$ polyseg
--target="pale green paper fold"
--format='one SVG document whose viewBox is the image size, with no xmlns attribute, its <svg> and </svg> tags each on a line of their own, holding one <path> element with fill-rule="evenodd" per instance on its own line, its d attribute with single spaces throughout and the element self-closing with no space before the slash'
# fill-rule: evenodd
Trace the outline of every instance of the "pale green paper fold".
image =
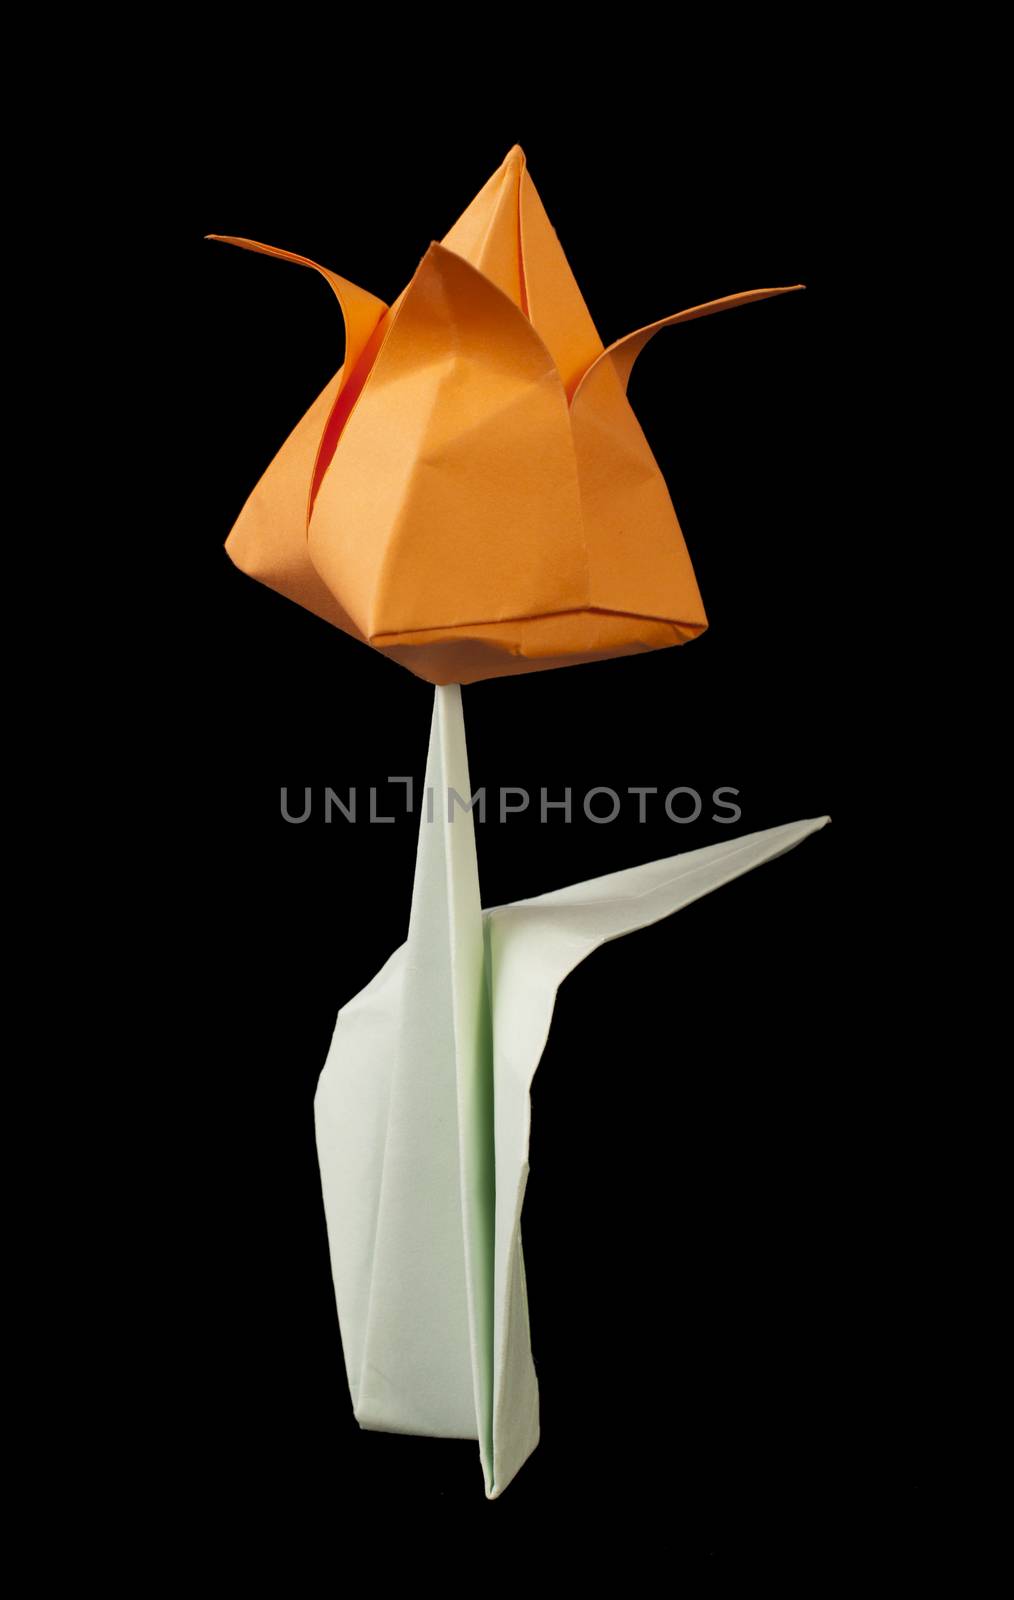
<svg viewBox="0 0 1014 1600">
<path fill-rule="evenodd" d="M 341 1010 L 315 1099 L 317 1143 L 336 1299 L 351 1398 L 357 1419 L 366 1429 L 478 1439 L 487 1497 L 499 1496 L 535 1447 L 539 1436 L 538 1388 L 530 1341 L 520 1222 L 528 1165 L 531 1081 L 546 1043 L 558 987 L 568 973 L 600 944 L 657 921 L 786 850 L 826 824 L 828 817 L 802 820 L 482 912 L 471 814 L 454 800 L 470 798 L 460 687 L 437 687 L 425 783 L 433 811 L 422 815 L 408 938 L 365 989 Z"/>
</svg>

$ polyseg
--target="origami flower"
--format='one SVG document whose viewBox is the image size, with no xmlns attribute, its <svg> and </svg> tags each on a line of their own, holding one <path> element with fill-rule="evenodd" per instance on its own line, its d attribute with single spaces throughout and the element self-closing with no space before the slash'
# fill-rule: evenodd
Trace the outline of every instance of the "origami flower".
<svg viewBox="0 0 1014 1600">
<path fill-rule="evenodd" d="M 342 1006 L 314 1101 L 317 1147 L 337 1308 L 353 1412 L 363 1429 L 478 1440 L 487 1497 L 500 1496 L 539 1441 L 539 1392 L 530 1335 L 520 1224 L 529 1168 L 530 1086 L 551 1026 L 558 984 L 596 947 L 670 915 L 799 843 L 830 819 L 804 819 L 492 908 L 482 908 L 472 810 L 450 804 L 471 794 L 460 683 L 671 646 L 694 638 L 708 626 L 689 557 L 664 481 L 625 395 L 635 357 L 659 328 L 786 291 L 758 289 L 676 313 L 603 347 L 517 146 L 442 241 L 432 243 L 392 307 L 305 258 L 240 238 L 226 241 L 315 267 L 331 283 L 345 317 L 346 361 L 284 444 L 248 499 L 226 545 L 240 568 L 436 685 L 424 790 L 437 805 L 421 819 L 408 936 L 361 993 Z M 615 1072 L 574 1066 L 589 1095 L 615 1092 Z M 609 1308 L 608 1273 L 588 1285 L 589 1303 Z"/>
<path fill-rule="evenodd" d="M 679 644 L 698 636 L 708 626 L 691 563 L 666 486 L 625 394 L 633 362 L 650 338 L 663 327 L 788 291 L 786 287 L 748 291 L 675 313 L 604 347 L 528 172 L 523 151 L 516 145 L 442 241 L 432 243 L 392 307 L 307 258 L 246 239 L 207 236 L 317 268 L 330 283 L 342 308 L 346 338 L 345 362 L 282 447 L 247 500 L 225 546 L 241 569 L 436 684 L 463 683 Z"/>
</svg>

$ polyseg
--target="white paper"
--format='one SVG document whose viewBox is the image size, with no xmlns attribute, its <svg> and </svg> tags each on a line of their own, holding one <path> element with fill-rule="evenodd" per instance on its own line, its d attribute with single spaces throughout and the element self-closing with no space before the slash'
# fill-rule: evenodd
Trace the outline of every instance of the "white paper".
<svg viewBox="0 0 1014 1600">
<path fill-rule="evenodd" d="M 794 822 L 482 912 L 471 814 L 455 804 L 448 818 L 448 791 L 470 797 L 460 687 L 436 688 L 425 786 L 432 794 L 432 822 L 422 815 L 408 937 L 367 987 L 341 1010 L 315 1099 L 317 1144 L 337 1307 L 351 1398 L 360 1426 L 374 1430 L 478 1439 L 487 1497 L 500 1495 L 539 1441 L 538 1389 L 530 1342 L 520 1223 L 528 1166 L 531 1082 L 546 1042 L 558 987 L 568 973 L 600 944 L 657 921 L 790 848 L 830 821 L 824 817 Z"/>
</svg>

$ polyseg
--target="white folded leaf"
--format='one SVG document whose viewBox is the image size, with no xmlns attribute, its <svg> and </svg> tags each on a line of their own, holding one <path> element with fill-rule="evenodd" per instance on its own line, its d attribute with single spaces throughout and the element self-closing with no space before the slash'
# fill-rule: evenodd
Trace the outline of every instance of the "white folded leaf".
<svg viewBox="0 0 1014 1600">
<path fill-rule="evenodd" d="M 539 1441 L 538 1392 L 530 1341 L 520 1223 L 528 1165 L 531 1082 L 547 1039 L 558 987 L 568 973 L 600 944 L 653 923 L 790 848 L 830 820 L 826 816 L 776 827 L 483 912 L 480 903 L 472 816 L 447 798 L 470 795 L 459 686 L 437 687 L 425 783 L 432 796 L 432 820 L 422 817 L 408 938 L 365 989 L 341 1010 L 315 1099 L 317 1143 L 339 1322 L 354 1413 L 365 1429 L 478 1439 L 488 1498 L 501 1493 Z"/>
</svg>

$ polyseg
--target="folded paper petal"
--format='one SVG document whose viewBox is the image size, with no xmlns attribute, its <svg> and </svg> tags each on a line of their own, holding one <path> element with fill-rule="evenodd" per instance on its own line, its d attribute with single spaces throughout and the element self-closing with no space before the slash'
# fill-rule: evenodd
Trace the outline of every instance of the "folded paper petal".
<svg viewBox="0 0 1014 1600">
<path fill-rule="evenodd" d="M 344 318 L 346 346 L 344 363 L 284 443 L 252 491 L 226 541 L 226 550 L 237 567 L 347 632 L 362 638 L 341 602 L 321 580 L 308 555 L 306 535 L 307 521 L 318 460 L 335 412 L 387 310 L 383 301 L 307 258 L 248 239 L 210 234 L 208 238 L 314 268 L 326 278 L 335 294 Z"/>
<path fill-rule="evenodd" d="M 516 145 L 442 241 L 444 247 L 460 255 L 501 289 L 527 316 L 549 350 L 568 393 L 579 376 L 604 348 L 563 250 L 528 171 L 524 152 Z"/>
<path fill-rule="evenodd" d="M 625 393 L 633 363 L 648 341 L 662 328 L 790 291 L 780 288 L 751 291 L 727 297 L 674 314 L 626 336 L 606 349 L 582 376 L 571 399 L 572 428 L 580 475 L 582 502 L 591 577 L 590 602 L 669 621 L 688 640 L 700 635 L 708 624 L 684 538 L 666 484 Z"/>
<path fill-rule="evenodd" d="M 535 597 L 541 610 L 553 613 L 581 608 L 588 595 L 583 526 L 566 397 L 551 357 L 529 321 L 504 293 L 460 257 L 434 242 L 423 258 L 391 322 L 389 331 L 317 495 L 309 527 L 310 557 L 329 588 L 340 598 L 362 633 L 381 646 L 417 629 L 448 629 L 528 616 Z"/>
<path fill-rule="evenodd" d="M 437 689 L 425 785 L 433 800 L 431 821 L 423 809 L 409 936 L 363 992 L 341 1010 L 315 1099 L 316 1136 L 339 1321 L 353 1410 L 363 1428 L 477 1439 L 488 1498 L 501 1494 L 539 1441 L 538 1389 L 530 1339 L 520 1225 L 528 1168 L 531 1083 L 548 1035 L 557 989 L 571 969 L 601 944 L 659 920 L 788 849 L 827 823 L 826 817 L 795 822 L 481 912 L 472 815 L 448 796 L 470 797 L 459 688 Z"/>
<path fill-rule="evenodd" d="M 622 337 L 604 350 L 590 365 L 575 388 L 574 398 L 583 384 L 592 377 L 600 366 L 607 363 L 613 368 L 625 392 L 634 362 L 645 346 L 662 328 L 694 320 L 757 301 L 802 289 L 804 285 L 799 284 L 741 292 L 692 307 L 658 320 Z"/>
<path fill-rule="evenodd" d="M 382 300 L 337 274 L 306 257 L 286 250 L 241 237 L 210 234 L 207 239 L 232 244 L 244 249 L 312 268 L 323 276 L 334 292 L 342 312 L 346 337 L 346 351 L 343 366 L 343 384 L 350 378 L 378 323 L 388 308 Z"/>
</svg>

